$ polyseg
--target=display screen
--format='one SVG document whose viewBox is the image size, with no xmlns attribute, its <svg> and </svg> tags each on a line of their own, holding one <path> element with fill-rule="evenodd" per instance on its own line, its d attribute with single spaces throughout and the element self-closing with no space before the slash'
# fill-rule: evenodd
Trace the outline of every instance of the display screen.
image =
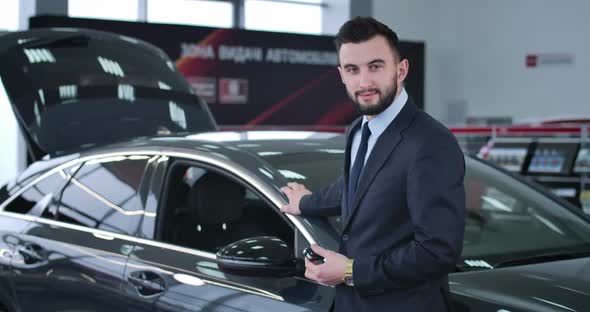
<svg viewBox="0 0 590 312">
<path fill-rule="evenodd" d="M 520 172 L 526 156 L 527 154 L 527 147 L 493 147 L 489 152 L 486 159 L 491 162 L 495 163 L 497 165 L 502 167 L 507 170 L 514 172 Z"/>
<path fill-rule="evenodd" d="M 578 143 L 567 142 L 561 143 L 549 143 L 539 142 L 533 153 L 528 169 L 528 173 L 533 174 L 570 174 L 573 166 L 574 158 L 578 149 Z"/>
</svg>

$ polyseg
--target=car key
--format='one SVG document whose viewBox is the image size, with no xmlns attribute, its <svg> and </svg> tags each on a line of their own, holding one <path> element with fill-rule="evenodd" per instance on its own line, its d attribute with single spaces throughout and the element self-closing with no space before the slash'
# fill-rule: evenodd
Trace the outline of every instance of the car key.
<svg viewBox="0 0 590 312">
<path fill-rule="evenodd" d="M 324 257 L 321 256 L 314 252 L 311 247 L 306 247 L 303 251 L 304 256 L 310 261 L 315 264 L 323 264 L 324 262 Z"/>
</svg>

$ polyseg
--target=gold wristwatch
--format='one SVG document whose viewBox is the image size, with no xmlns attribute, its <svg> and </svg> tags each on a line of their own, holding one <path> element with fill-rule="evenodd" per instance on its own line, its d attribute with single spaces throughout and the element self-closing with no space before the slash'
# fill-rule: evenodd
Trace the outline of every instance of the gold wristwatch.
<svg viewBox="0 0 590 312">
<path fill-rule="evenodd" d="M 353 277 L 353 264 L 354 260 L 352 259 L 347 259 L 346 262 L 346 266 L 343 278 L 343 282 L 348 286 L 354 286 Z"/>
</svg>

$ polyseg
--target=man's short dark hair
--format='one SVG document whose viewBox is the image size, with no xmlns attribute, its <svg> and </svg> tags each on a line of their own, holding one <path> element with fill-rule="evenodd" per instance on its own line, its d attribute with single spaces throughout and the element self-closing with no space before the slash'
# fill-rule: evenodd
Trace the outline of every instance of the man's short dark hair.
<svg viewBox="0 0 590 312">
<path fill-rule="evenodd" d="M 378 35 L 382 35 L 386 40 L 394 52 L 394 56 L 401 57 L 399 47 L 399 41 L 396 33 L 387 26 L 371 17 L 361 17 L 359 16 L 350 20 L 342 25 L 338 32 L 334 41 L 336 46 L 337 52 L 339 53 L 341 46 L 346 43 L 359 43 L 367 41 Z"/>
</svg>

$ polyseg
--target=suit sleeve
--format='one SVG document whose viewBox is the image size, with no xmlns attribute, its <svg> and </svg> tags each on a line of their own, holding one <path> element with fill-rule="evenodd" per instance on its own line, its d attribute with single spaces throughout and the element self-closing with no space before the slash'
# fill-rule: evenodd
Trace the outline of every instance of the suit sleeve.
<svg viewBox="0 0 590 312">
<path fill-rule="evenodd" d="M 336 216 L 341 214 L 341 204 L 343 188 L 343 176 L 341 175 L 335 182 L 325 187 L 320 190 L 309 195 L 305 195 L 300 202 L 300 208 L 302 215 L 313 216 Z"/>
<path fill-rule="evenodd" d="M 454 137 L 452 139 L 440 140 L 438 146 L 423 146 L 417 154 L 409 168 L 406 184 L 407 204 L 415 236 L 406 244 L 378 255 L 355 259 L 353 270 L 355 285 L 362 295 L 382 292 L 386 289 L 399 288 L 412 288 L 430 280 L 438 280 L 453 271 L 462 251 L 465 222 L 465 193 L 463 183 L 465 171 L 465 162 L 463 154 Z"/>
</svg>

